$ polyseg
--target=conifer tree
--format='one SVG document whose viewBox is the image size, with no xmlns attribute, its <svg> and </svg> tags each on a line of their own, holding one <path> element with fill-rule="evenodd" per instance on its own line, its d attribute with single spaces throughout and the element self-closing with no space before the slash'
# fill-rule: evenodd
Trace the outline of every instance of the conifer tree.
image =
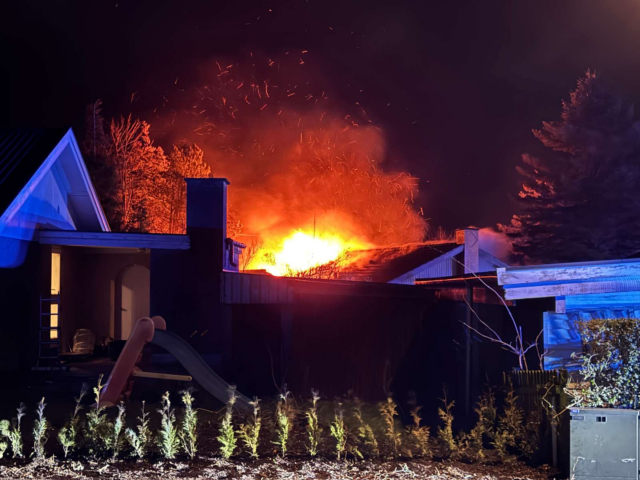
<svg viewBox="0 0 640 480">
<path fill-rule="evenodd" d="M 521 212 L 513 217 L 510 225 L 501 225 L 502 229 L 512 240 L 514 252 L 528 262 L 542 263 L 591 260 L 611 258 L 625 258 L 640 251 L 640 197 L 637 192 L 640 176 L 640 123 L 635 121 L 633 106 L 603 83 L 601 77 L 588 70 L 577 82 L 577 88 L 570 93 L 570 99 L 562 104 L 562 113 L 558 121 L 543 122 L 542 130 L 533 130 L 534 135 L 548 150 L 544 156 L 538 157 L 523 155 L 523 164 L 517 169 L 524 183 L 519 195 L 522 206 Z"/>
</svg>

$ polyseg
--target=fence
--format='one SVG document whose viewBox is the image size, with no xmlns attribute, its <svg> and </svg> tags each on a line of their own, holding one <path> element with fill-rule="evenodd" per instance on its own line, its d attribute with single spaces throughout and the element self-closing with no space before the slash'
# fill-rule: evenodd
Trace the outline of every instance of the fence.
<svg viewBox="0 0 640 480">
<path fill-rule="evenodd" d="M 539 461 L 545 461 L 562 470 L 568 469 L 568 465 L 563 465 L 568 458 L 569 434 L 568 416 L 565 411 L 569 404 L 568 396 L 565 392 L 569 377 L 566 370 L 538 371 L 522 371 L 504 372 L 503 377 L 504 385 L 508 388 L 512 387 L 517 397 L 517 405 L 524 410 L 527 418 L 540 418 L 541 449 Z"/>
</svg>

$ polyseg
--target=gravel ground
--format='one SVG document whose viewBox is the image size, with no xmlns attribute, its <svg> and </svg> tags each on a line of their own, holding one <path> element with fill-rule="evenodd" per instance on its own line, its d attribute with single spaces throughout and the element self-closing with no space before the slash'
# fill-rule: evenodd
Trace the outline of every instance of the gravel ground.
<svg viewBox="0 0 640 480">
<path fill-rule="evenodd" d="M 97 478 L 134 480 L 157 479 L 240 479 L 244 480 L 255 479 L 315 479 L 319 480 L 374 479 L 474 479 L 481 480 L 514 479 L 547 480 L 554 478 L 547 469 L 534 469 L 521 463 L 514 463 L 503 465 L 471 465 L 458 463 L 419 461 L 389 461 L 341 462 L 319 459 L 314 460 L 270 459 L 255 461 L 227 461 L 217 458 L 202 458 L 192 463 L 170 462 L 159 461 L 154 463 L 129 461 L 109 462 L 95 462 L 59 461 L 52 458 L 39 464 L 35 462 L 19 464 L 5 460 L 0 466 L 0 479 L 93 479 Z"/>
</svg>

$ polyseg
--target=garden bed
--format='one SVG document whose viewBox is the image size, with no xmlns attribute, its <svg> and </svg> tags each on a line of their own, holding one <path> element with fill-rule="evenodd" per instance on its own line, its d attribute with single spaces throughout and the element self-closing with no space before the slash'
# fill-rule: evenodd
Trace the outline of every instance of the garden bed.
<svg viewBox="0 0 640 480">
<path fill-rule="evenodd" d="M 545 480 L 553 477 L 548 470 L 531 468 L 520 462 L 498 465 L 467 464 L 455 462 L 444 462 L 421 460 L 399 461 L 340 461 L 320 459 L 285 459 L 275 458 L 252 461 L 229 461 L 218 458 L 200 458 L 192 462 L 175 462 L 159 461 L 151 463 L 145 461 L 89 462 L 71 461 L 61 461 L 51 458 L 41 462 L 22 462 L 4 461 L 0 466 L 0 479 L 91 479 L 95 478 L 132 480 L 159 479 L 313 479 L 321 480 L 346 479 L 488 479 L 518 479 Z"/>
</svg>

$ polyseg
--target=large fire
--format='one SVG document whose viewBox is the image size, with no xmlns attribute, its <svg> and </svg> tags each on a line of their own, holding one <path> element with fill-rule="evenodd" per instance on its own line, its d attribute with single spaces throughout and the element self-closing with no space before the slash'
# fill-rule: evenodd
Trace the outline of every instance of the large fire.
<svg viewBox="0 0 640 480">
<path fill-rule="evenodd" d="M 251 270 L 264 270 L 275 276 L 306 276 L 318 278 L 334 278 L 344 271 L 353 260 L 351 253 L 370 247 L 367 243 L 356 240 L 346 240 L 338 235 L 332 234 L 319 234 L 297 230 L 282 239 L 271 240 L 271 247 L 260 246 L 256 252 L 256 256 L 248 262 L 247 268 Z"/>
<path fill-rule="evenodd" d="M 407 172 L 383 168 L 398 160 L 389 150 L 385 133 L 381 127 L 375 125 L 359 102 L 337 104 L 322 81 L 321 72 L 313 70 L 310 61 L 300 62 L 295 54 L 275 59 L 252 54 L 244 64 L 236 62 L 215 62 L 207 72 L 201 85 L 194 89 L 185 89 L 178 85 L 171 102 L 165 98 L 167 136 L 175 138 L 190 138 L 205 150 L 205 158 L 215 175 L 230 179 L 228 235 L 248 245 L 241 261 L 243 270 L 262 270 L 275 275 L 338 278 L 337 273 L 353 264 L 357 251 L 373 247 L 423 241 L 427 223 L 414 202 L 418 180 Z"/>
</svg>

